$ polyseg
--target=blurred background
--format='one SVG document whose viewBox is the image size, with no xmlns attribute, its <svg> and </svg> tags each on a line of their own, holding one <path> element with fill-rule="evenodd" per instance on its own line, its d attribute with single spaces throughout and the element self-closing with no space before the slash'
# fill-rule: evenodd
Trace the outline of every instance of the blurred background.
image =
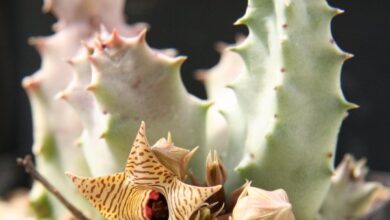
<svg viewBox="0 0 390 220">
<path fill-rule="evenodd" d="M 356 56 L 344 63 L 341 81 L 345 96 L 351 101 L 359 105 L 359 109 L 353 110 L 343 124 L 339 138 L 336 164 L 345 152 L 350 152 L 359 158 L 366 157 L 370 168 L 377 171 L 390 171 L 390 103 L 390 24 L 390 1 L 386 0 L 328 0 L 330 5 L 343 9 L 345 13 L 337 16 L 332 23 L 332 32 L 339 47 Z M 22 169 L 16 166 L 15 158 L 30 153 L 32 144 L 32 132 L 30 106 L 26 95 L 21 86 L 21 81 L 24 76 L 31 74 L 40 67 L 40 59 L 37 52 L 27 44 L 27 39 L 32 36 L 51 35 L 51 26 L 56 20 L 51 14 L 41 14 L 42 0 L 1 0 L 0 6 L 0 197 L 5 195 L 12 189 L 23 186 L 28 187 L 31 181 Z M 247 33 L 245 27 L 234 27 L 232 23 L 245 12 L 246 0 L 196 0 L 192 1 L 180 0 L 129 0 L 126 6 L 127 21 L 131 23 L 141 21 L 149 23 L 151 27 L 147 40 L 153 48 L 177 48 L 180 54 L 190 57 L 182 68 L 183 81 L 189 92 L 201 98 L 206 98 L 205 91 L 201 83 L 195 80 L 193 74 L 195 70 L 210 68 L 218 62 L 220 56 L 214 49 L 215 43 L 221 41 L 233 44 L 236 33 Z"/>
</svg>

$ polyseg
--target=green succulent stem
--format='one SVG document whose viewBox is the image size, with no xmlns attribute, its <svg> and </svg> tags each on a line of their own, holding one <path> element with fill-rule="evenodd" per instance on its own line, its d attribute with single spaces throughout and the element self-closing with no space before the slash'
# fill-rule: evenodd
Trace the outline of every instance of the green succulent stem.
<svg viewBox="0 0 390 220">
<path fill-rule="evenodd" d="M 232 131 L 230 135 L 240 134 L 228 149 L 227 155 L 236 155 L 233 161 L 241 178 L 251 180 L 255 186 L 270 190 L 281 188 L 286 190 L 292 203 L 296 218 L 302 220 L 310 220 L 314 219 L 329 188 L 332 173 L 335 148 L 339 129 L 348 109 L 355 107 L 344 99 L 340 86 L 340 71 L 346 56 L 334 43 L 330 30 L 331 19 L 336 15 L 336 9 L 330 8 L 325 1 L 300 0 L 296 1 L 258 0 L 249 0 L 246 14 L 235 24 L 245 24 L 249 29 L 249 35 L 245 41 L 233 48 L 243 59 L 246 70 L 227 88 L 234 91 L 238 106 L 235 111 L 225 111 L 228 126 L 233 127 L 238 123 L 246 127 L 240 131 Z"/>
</svg>

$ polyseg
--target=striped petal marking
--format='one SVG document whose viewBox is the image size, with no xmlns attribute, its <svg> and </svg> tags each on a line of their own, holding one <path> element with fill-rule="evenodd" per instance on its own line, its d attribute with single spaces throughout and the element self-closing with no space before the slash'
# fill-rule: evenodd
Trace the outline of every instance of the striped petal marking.
<svg viewBox="0 0 390 220">
<path fill-rule="evenodd" d="M 205 204 L 206 199 L 221 189 L 221 185 L 210 187 L 200 187 L 189 185 L 181 181 L 176 174 L 161 164 L 148 143 L 145 133 L 145 124 L 142 122 L 128 158 L 125 170 L 126 171 L 109 176 L 90 178 L 78 177 L 67 172 L 67 174 L 79 190 L 99 211 L 104 217 L 110 220 L 150 220 L 152 217 L 147 207 L 147 204 L 152 195 L 157 191 L 164 196 L 167 202 L 169 213 L 169 220 L 188 220 L 195 211 Z"/>
</svg>

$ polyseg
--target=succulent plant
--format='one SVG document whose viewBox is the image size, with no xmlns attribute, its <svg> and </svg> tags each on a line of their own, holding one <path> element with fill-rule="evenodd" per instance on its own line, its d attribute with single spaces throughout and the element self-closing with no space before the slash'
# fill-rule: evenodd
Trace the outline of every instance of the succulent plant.
<svg viewBox="0 0 390 220">
<path fill-rule="evenodd" d="M 331 180 L 331 187 L 322 206 L 316 219 L 332 219 L 336 220 L 351 219 L 357 219 L 361 218 L 366 214 L 370 204 L 367 202 L 378 189 L 381 186 L 377 183 L 366 183 L 364 180 L 368 170 L 365 166 L 366 161 L 362 159 L 357 161 L 350 155 L 347 154 L 337 168 Z"/>
<path fill-rule="evenodd" d="M 158 50 L 149 47 L 145 40 L 146 24 L 127 26 L 122 17 L 123 1 L 95 0 L 46 0 L 44 8 L 59 17 L 54 36 L 32 39 L 42 57 L 42 67 L 38 72 L 22 81 L 31 99 L 34 119 L 34 149 L 38 170 L 49 179 L 71 201 L 93 219 L 99 219 L 98 209 L 107 218 L 150 219 L 150 211 L 145 204 L 151 201 L 160 201 L 162 195 L 166 200 L 170 219 L 242 219 L 252 219 L 256 213 L 265 213 L 263 219 L 293 219 L 306 220 L 321 219 L 319 211 L 333 212 L 328 209 L 329 196 L 336 186 L 334 180 L 332 186 L 333 164 L 338 130 L 348 110 L 357 107 L 344 99 L 340 86 L 340 72 L 343 62 L 351 56 L 336 47 L 330 31 L 330 20 L 341 12 L 327 5 L 326 1 L 298 0 L 249 0 L 246 14 L 235 23 L 249 27 L 249 35 L 234 45 L 223 49 L 221 63 L 214 68 L 200 75 L 209 94 L 209 100 L 203 101 L 189 94 L 181 83 L 180 68 L 186 57 L 176 56 L 175 50 Z M 167 184 L 139 180 L 129 167 L 141 159 L 130 156 L 137 150 L 130 145 L 134 134 L 138 134 L 134 145 L 141 144 L 154 163 L 149 165 L 161 167 L 167 175 L 157 181 L 172 181 Z M 31 193 L 31 201 L 39 216 L 58 219 L 68 212 L 44 189 L 36 183 Z M 93 189 L 102 189 L 106 199 L 110 196 L 104 183 L 120 194 L 128 189 L 133 193 L 135 206 L 131 206 L 128 200 L 116 195 L 110 200 L 128 207 L 127 214 L 98 199 Z M 183 200 L 186 205 L 176 200 L 181 192 L 186 200 L 191 189 L 205 189 L 197 201 Z M 157 143 L 151 147 L 143 140 L 143 132 L 137 133 L 142 120 L 148 125 L 148 139 Z M 365 195 L 350 198 L 364 204 L 372 193 L 366 193 L 366 187 L 357 187 Z M 65 170 L 88 178 L 81 178 L 71 175 L 71 179 L 81 191 L 80 195 L 64 174 Z M 189 185 L 183 182 L 187 176 L 192 178 L 192 184 L 201 185 L 205 176 L 207 189 Z M 246 216 L 245 204 L 257 202 L 260 208 L 248 211 L 252 216 Z M 135 171 L 148 174 L 144 178 L 154 178 L 150 170 L 143 168 Z M 169 130 L 176 137 L 174 146 L 169 134 L 167 139 L 161 139 Z M 235 193 L 229 193 L 246 182 L 246 178 L 253 186 L 244 185 Z M 98 210 L 91 207 L 81 194 L 85 195 Z M 261 207 L 272 208 L 272 214 L 264 212 Z M 228 206 L 216 205 L 213 201 L 226 202 Z M 225 193 L 216 193 L 222 184 Z M 198 145 L 196 155 L 192 149 Z M 127 167 L 124 173 L 123 168 L 127 160 Z M 95 181 L 104 185 L 92 185 Z M 335 212 L 340 217 L 344 212 Z M 187 172 L 188 165 L 192 172 Z"/>
</svg>

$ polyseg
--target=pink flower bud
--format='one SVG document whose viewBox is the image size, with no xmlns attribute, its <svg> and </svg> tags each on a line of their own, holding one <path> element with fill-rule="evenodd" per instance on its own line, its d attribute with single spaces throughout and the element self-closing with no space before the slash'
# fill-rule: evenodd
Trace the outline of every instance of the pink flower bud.
<svg viewBox="0 0 390 220">
<path fill-rule="evenodd" d="M 273 191 L 266 191 L 255 187 L 251 187 L 249 183 L 241 194 L 237 202 L 232 214 L 233 220 L 295 220 L 292 210 L 292 206 L 289 202 L 287 194 L 284 190 L 280 189 Z"/>
</svg>

